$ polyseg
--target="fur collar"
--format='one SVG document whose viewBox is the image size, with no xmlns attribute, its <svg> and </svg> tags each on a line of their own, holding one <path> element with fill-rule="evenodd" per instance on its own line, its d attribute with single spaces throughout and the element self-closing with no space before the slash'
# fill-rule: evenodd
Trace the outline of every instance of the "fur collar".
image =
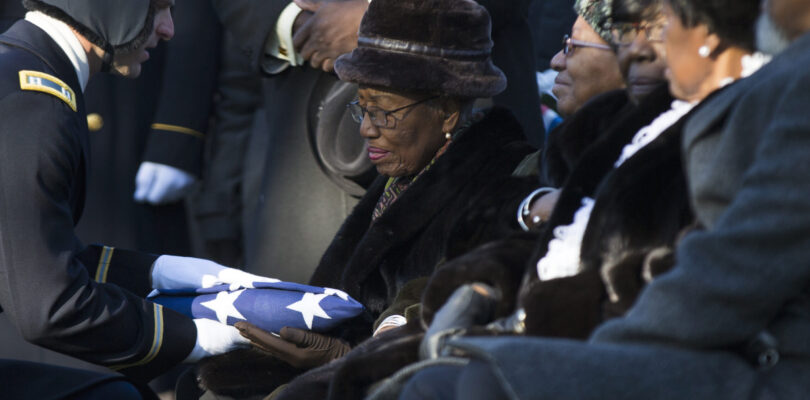
<svg viewBox="0 0 810 400">
<path fill-rule="evenodd" d="M 597 96 L 586 103 L 577 113 L 566 119 L 556 128 L 550 132 L 544 149 L 539 167 L 542 186 L 561 187 L 570 172 L 574 169 L 577 162 L 590 145 L 594 143 L 616 120 L 617 115 L 621 116 L 631 112 L 636 108 L 629 100 L 626 90 L 621 89 L 608 92 Z"/>
</svg>

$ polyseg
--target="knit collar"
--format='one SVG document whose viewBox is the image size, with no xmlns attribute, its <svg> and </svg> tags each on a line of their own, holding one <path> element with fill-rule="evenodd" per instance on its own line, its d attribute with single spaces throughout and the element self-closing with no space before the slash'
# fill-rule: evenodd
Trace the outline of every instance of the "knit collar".
<svg viewBox="0 0 810 400">
<path fill-rule="evenodd" d="M 43 30 L 61 48 L 72 64 L 77 75 L 81 90 L 83 93 L 89 80 L 89 74 L 90 70 L 87 55 L 79 40 L 69 26 L 63 22 L 38 11 L 33 11 L 26 13 L 25 19 Z"/>
</svg>

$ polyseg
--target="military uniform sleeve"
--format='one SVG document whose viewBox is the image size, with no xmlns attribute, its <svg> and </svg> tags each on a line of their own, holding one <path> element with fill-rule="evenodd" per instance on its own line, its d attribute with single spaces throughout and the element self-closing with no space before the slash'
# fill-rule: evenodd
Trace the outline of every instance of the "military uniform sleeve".
<svg viewBox="0 0 810 400">
<path fill-rule="evenodd" d="M 145 151 L 144 160 L 172 166 L 198 176 L 200 175 L 204 140 L 212 110 L 220 53 L 220 27 L 210 2 L 206 0 L 193 0 L 182 2 L 175 10 L 175 38 L 166 43 L 166 60 L 163 69 L 163 80 L 158 99 L 158 105 Z"/>
<path fill-rule="evenodd" d="M 81 252 L 77 254 L 77 258 L 88 271 L 90 278 L 99 283 L 113 283 L 141 297 L 145 297 L 152 291 L 151 276 L 152 266 L 159 256 L 152 254 L 100 245 L 88 245 Z"/>
<path fill-rule="evenodd" d="M 73 232 L 73 212 L 70 199 L 80 190 L 85 168 L 79 136 L 82 129 L 81 122 L 64 102 L 50 95 L 36 92 L 15 92 L 0 100 L 0 154 L 0 287 L 0 303 L 13 323 L 27 340 L 50 349 L 117 370 L 135 379 L 147 381 L 185 359 L 195 344 L 196 328 L 190 319 L 146 300 L 116 285 L 96 282 L 78 255 L 85 250 Z"/>
</svg>

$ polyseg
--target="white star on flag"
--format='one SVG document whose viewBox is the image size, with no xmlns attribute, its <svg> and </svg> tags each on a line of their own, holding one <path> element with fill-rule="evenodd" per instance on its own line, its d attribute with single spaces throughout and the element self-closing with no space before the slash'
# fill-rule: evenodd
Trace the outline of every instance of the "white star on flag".
<svg viewBox="0 0 810 400">
<path fill-rule="evenodd" d="M 336 295 L 340 298 L 345 301 L 348 301 L 348 297 L 349 298 L 348 294 L 340 290 L 335 289 L 331 288 L 324 288 L 324 293 L 328 295 Z"/>
<path fill-rule="evenodd" d="M 234 303 L 239 296 L 245 291 L 243 289 L 235 292 L 225 292 L 225 291 L 217 293 L 215 299 L 210 301 L 199 303 L 203 306 L 212 310 L 216 313 L 217 320 L 223 324 L 227 324 L 227 317 L 231 316 L 243 320 L 247 319 L 235 308 Z"/>
<path fill-rule="evenodd" d="M 304 293 L 304 294 L 301 300 L 286 307 L 288 309 L 300 312 L 303 317 L 308 329 L 312 329 L 313 316 L 315 316 L 326 319 L 330 319 L 332 318 L 320 307 L 319 302 L 330 294 L 323 293 L 325 294 Z"/>
</svg>

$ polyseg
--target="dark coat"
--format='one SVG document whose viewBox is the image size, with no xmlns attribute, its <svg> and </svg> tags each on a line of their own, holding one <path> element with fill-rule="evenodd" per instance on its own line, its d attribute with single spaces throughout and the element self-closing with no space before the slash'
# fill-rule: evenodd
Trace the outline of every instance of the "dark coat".
<svg viewBox="0 0 810 400">
<path fill-rule="evenodd" d="M 27 340 L 62 353 L 118 370 L 134 378 L 147 381 L 183 360 L 194 346 L 196 327 L 187 317 L 144 300 L 144 296 L 151 290 L 149 279 L 151 266 L 156 256 L 105 247 L 82 245 L 72 230 L 83 209 L 89 164 L 87 123 L 84 102 L 75 70 L 65 54 L 47 34 L 28 21 L 20 21 L 0 37 L 0 145 L 0 284 L 0 303 L 12 321 Z M 60 79 L 64 84 L 61 94 L 72 91 L 75 107 L 55 95 L 35 90 L 22 90 L 20 70 L 36 71 Z"/>
<path fill-rule="evenodd" d="M 623 148 L 642 127 L 670 108 L 672 100 L 665 85 L 645 99 L 643 104 L 615 125 L 586 151 L 564 185 L 558 201 L 526 271 L 526 276 L 520 290 L 518 305 L 526 310 L 526 333 L 530 335 L 584 338 L 603 320 L 621 315 L 631 306 L 644 283 L 644 270 L 653 267 L 648 264 L 672 253 L 679 235 L 693 220 L 688 201 L 688 195 L 679 150 L 682 127 L 687 118 L 682 118 L 617 168 L 612 167 Z M 581 245 L 581 272 L 574 276 L 544 281 L 538 280 L 536 262 L 546 254 L 555 227 L 570 224 L 584 197 L 592 197 L 595 201 Z M 657 273 L 666 268 L 655 263 Z"/>
</svg>

